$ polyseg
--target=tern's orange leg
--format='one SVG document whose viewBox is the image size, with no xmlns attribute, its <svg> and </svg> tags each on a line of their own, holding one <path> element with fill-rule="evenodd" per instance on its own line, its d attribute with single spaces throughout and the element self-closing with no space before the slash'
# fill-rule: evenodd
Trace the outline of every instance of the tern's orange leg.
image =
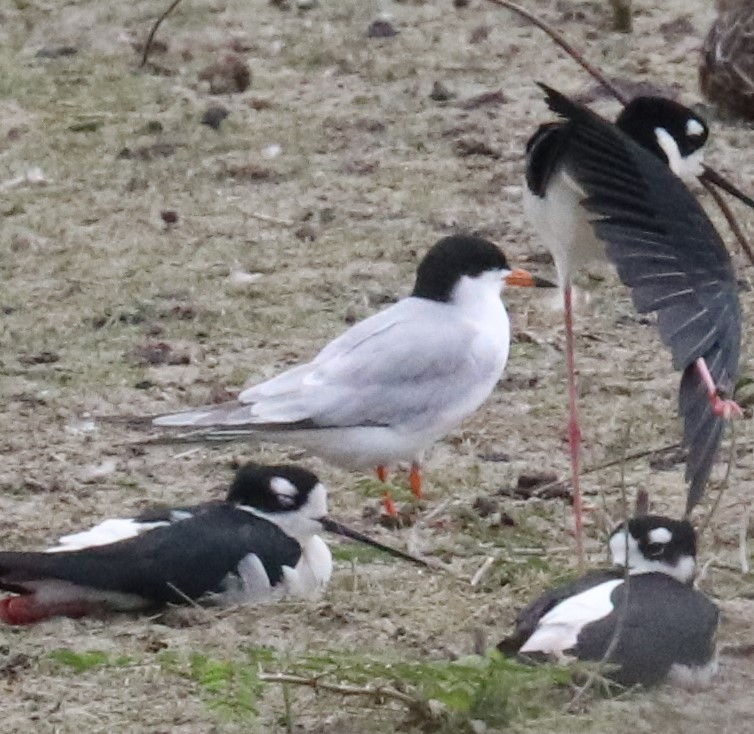
<svg viewBox="0 0 754 734">
<path fill-rule="evenodd" d="M 717 415 L 727 420 L 734 418 L 740 418 L 743 414 L 742 410 L 734 400 L 721 398 L 717 387 L 714 382 L 704 357 L 696 360 L 696 368 L 707 390 L 713 411 Z"/>
<path fill-rule="evenodd" d="M 416 462 L 412 462 L 409 477 L 411 491 L 417 499 L 423 498 L 422 485 L 421 466 Z"/>
<path fill-rule="evenodd" d="M 398 512 L 391 494 L 389 491 L 385 491 L 383 495 L 383 504 L 385 511 L 390 518 L 398 518 Z M 376 474 L 379 480 L 383 483 L 387 481 L 388 475 L 387 468 L 383 465 L 378 465 L 376 468 Z"/>
</svg>

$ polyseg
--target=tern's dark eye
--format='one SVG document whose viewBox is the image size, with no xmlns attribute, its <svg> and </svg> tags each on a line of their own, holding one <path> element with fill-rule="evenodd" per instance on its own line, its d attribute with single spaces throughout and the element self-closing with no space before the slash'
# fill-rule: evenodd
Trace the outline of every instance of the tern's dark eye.
<svg viewBox="0 0 754 734">
<path fill-rule="evenodd" d="M 646 550 L 646 553 L 649 558 L 657 558 L 662 556 L 665 546 L 665 544 L 661 543 L 653 542 L 655 543 L 649 543 Z"/>
</svg>

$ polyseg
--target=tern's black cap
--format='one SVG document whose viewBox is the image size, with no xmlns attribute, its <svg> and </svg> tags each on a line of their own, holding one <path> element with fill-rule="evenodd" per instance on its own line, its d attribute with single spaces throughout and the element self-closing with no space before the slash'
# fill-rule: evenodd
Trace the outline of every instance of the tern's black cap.
<svg viewBox="0 0 754 734">
<path fill-rule="evenodd" d="M 452 235 L 439 240 L 428 252 L 418 266 L 416 280 L 412 296 L 443 302 L 448 302 L 456 285 L 462 276 L 475 277 L 485 272 L 497 270 L 511 270 L 504 255 L 495 244 L 482 238 L 470 235 Z"/>
</svg>

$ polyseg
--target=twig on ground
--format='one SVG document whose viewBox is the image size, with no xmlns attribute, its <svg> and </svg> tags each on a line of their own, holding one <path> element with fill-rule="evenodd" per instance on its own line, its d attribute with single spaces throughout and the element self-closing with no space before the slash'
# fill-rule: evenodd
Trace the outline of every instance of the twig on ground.
<svg viewBox="0 0 754 734">
<path fill-rule="evenodd" d="M 631 454 L 623 455 L 619 458 L 582 470 L 581 475 L 583 476 L 607 469 L 622 464 L 649 456 L 665 453 L 680 448 L 680 443 L 673 443 L 665 446 L 644 450 Z M 566 479 L 560 480 L 561 479 L 542 485 L 536 488 L 536 495 L 539 496 L 545 491 L 559 485 L 567 485 L 570 481 Z"/>
<path fill-rule="evenodd" d="M 739 556 L 742 574 L 748 574 L 750 570 L 750 566 L 748 558 L 748 531 L 750 519 L 750 505 L 744 514 L 739 530 Z"/>
<path fill-rule="evenodd" d="M 473 587 L 477 586 L 488 571 L 491 567 L 495 560 L 495 556 L 488 556 L 484 561 L 477 571 L 475 572 L 470 581 L 470 586 Z"/>
<path fill-rule="evenodd" d="M 294 226 L 296 223 L 293 221 L 288 219 L 278 218 L 260 213 L 256 212 L 252 212 L 244 211 L 244 215 L 260 221 L 288 227 Z"/>
<path fill-rule="evenodd" d="M 318 690 L 326 691 L 346 696 L 361 696 L 373 699 L 378 702 L 385 700 L 391 700 L 396 701 L 404 705 L 427 720 L 437 719 L 437 715 L 433 712 L 428 702 L 390 686 L 357 686 L 339 683 L 331 683 L 323 680 L 319 677 L 307 677 L 293 674 L 260 672 L 258 678 L 263 682 L 303 686 Z"/>
<path fill-rule="evenodd" d="M 173 0 L 169 7 L 161 14 L 152 27 L 144 46 L 140 67 L 144 67 L 147 63 L 149 54 L 151 50 L 156 32 L 162 23 L 181 1 L 182 0 Z"/>
</svg>

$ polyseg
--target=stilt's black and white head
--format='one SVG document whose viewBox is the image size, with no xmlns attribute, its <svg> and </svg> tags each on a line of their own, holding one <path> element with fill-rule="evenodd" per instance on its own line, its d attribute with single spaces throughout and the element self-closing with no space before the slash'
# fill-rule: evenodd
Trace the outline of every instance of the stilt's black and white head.
<svg viewBox="0 0 754 734">
<path fill-rule="evenodd" d="M 631 574 L 652 573 L 664 573 L 685 584 L 690 584 L 693 580 L 696 569 L 696 538 L 694 530 L 690 523 L 684 520 L 674 520 L 661 516 L 647 515 L 634 518 L 628 521 L 627 530 L 625 523 L 621 523 L 611 534 L 609 545 L 611 555 L 614 565 L 628 568 Z"/>
<path fill-rule="evenodd" d="M 512 270 L 503 252 L 492 242 L 472 235 L 453 235 L 440 240 L 430 249 L 419 264 L 412 296 L 442 302 L 452 302 L 464 297 L 465 291 L 471 287 L 475 289 L 483 288 L 498 293 L 507 285 L 530 286 L 545 286 L 552 285 L 520 269 Z"/>
<path fill-rule="evenodd" d="M 250 513 L 274 523 L 304 546 L 315 535 L 323 531 L 346 537 L 376 548 L 396 557 L 424 567 L 429 565 L 426 561 L 382 543 L 328 516 L 326 490 L 316 475 L 301 467 L 289 465 L 265 466 L 254 464 L 247 464 L 239 469 L 227 495 L 227 501 Z"/>
<path fill-rule="evenodd" d="M 315 474 L 301 467 L 288 465 L 268 466 L 248 464 L 238 470 L 227 496 L 228 502 L 276 524 L 289 535 L 302 543 L 323 529 L 322 522 L 327 517 L 327 502 L 326 489 Z"/>
<path fill-rule="evenodd" d="M 660 97 L 642 96 L 631 100 L 623 110 L 615 122 L 617 126 L 634 140 L 666 162 L 674 173 L 686 181 L 703 174 L 703 147 L 708 138 L 709 130 L 707 122 L 692 110 L 672 100 Z"/>
</svg>

